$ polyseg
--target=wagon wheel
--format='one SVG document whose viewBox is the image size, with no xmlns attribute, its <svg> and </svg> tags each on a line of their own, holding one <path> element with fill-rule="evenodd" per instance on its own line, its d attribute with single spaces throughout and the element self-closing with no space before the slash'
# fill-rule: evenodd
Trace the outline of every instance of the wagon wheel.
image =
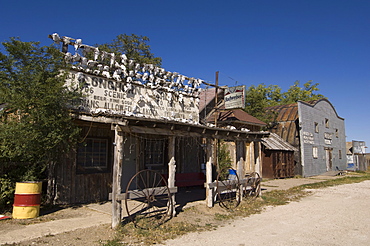
<svg viewBox="0 0 370 246">
<path fill-rule="evenodd" d="M 170 191 L 166 181 L 160 173 L 152 170 L 142 170 L 135 174 L 128 183 L 126 190 L 125 205 L 127 214 L 136 227 L 147 229 L 159 226 L 171 218 L 173 210 L 173 205 Z"/>
<path fill-rule="evenodd" d="M 240 184 L 239 178 L 237 174 L 233 175 L 230 179 L 228 172 L 223 171 L 225 172 L 220 172 L 217 176 L 216 184 L 217 186 L 217 194 L 219 201 L 220 206 L 227 209 L 233 209 L 237 207 L 240 203 L 241 199 L 241 195 Z"/>
<path fill-rule="evenodd" d="M 261 179 L 260 175 L 256 172 L 253 172 L 248 176 L 247 181 L 247 186 L 245 191 L 245 195 L 246 197 L 255 198 L 258 196 L 259 196 L 261 188 Z"/>
</svg>

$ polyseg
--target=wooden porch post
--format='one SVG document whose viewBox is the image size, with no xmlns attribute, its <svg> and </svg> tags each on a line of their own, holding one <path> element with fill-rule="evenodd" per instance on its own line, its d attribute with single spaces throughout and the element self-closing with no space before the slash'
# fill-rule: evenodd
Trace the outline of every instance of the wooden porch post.
<svg viewBox="0 0 370 246">
<path fill-rule="evenodd" d="M 206 202 L 208 207 L 213 207 L 214 205 L 214 187 L 210 188 L 209 184 L 213 182 L 212 177 L 212 173 L 213 167 L 212 169 L 213 164 L 214 148 L 214 141 L 211 139 L 207 138 L 206 141 L 206 154 L 207 158 L 206 167 Z"/>
<path fill-rule="evenodd" d="M 122 174 L 123 144 L 123 133 L 120 127 L 121 126 L 116 125 L 114 128 L 115 132 L 114 155 L 113 173 L 112 190 L 112 228 L 114 228 L 120 224 L 122 216 L 122 212 L 121 201 L 117 201 L 117 197 L 121 192 L 121 178 Z"/>
<path fill-rule="evenodd" d="M 245 158 L 245 151 L 246 153 L 245 142 L 243 141 L 236 141 L 236 153 L 237 167 L 237 171 L 239 178 L 239 179 L 243 179 L 245 174 L 244 166 Z"/>
<path fill-rule="evenodd" d="M 171 188 L 175 188 L 175 181 L 176 167 L 175 162 L 176 164 L 175 155 L 175 136 L 170 136 L 169 139 L 168 151 L 169 159 L 170 160 L 168 164 L 168 186 L 171 191 Z M 172 201 L 174 210 L 173 208 L 172 215 L 175 216 L 176 214 L 175 206 L 176 204 L 175 197 L 175 193 L 172 193 L 171 196 Z"/>
<path fill-rule="evenodd" d="M 255 154 L 256 166 L 256 170 L 255 170 L 260 176 L 262 179 L 262 165 L 261 160 L 262 156 L 261 149 L 261 143 L 259 142 L 254 142 Z M 257 195 L 261 196 L 262 193 L 260 188 L 260 193 Z"/>
<path fill-rule="evenodd" d="M 236 141 L 236 151 L 237 169 L 237 173 L 241 182 L 244 180 L 245 176 L 244 164 L 245 160 L 245 141 Z M 241 194 L 243 194 L 243 184 L 241 184 L 240 187 Z M 241 201 L 243 197 L 244 196 L 241 196 Z"/>
</svg>

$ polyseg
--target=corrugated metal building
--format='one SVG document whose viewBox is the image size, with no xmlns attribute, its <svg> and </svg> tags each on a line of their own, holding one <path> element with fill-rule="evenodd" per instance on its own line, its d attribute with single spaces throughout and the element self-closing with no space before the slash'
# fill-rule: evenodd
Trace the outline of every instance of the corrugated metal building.
<svg viewBox="0 0 370 246">
<path fill-rule="evenodd" d="M 277 115 L 274 126 L 271 131 L 277 134 L 283 139 L 298 149 L 295 153 L 295 160 L 297 163 L 295 170 L 295 174 L 299 174 L 303 176 L 312 176 L 321 174 L 328 171 L 339 169 L 346 169 L 346 160 L 345 156 L 346 150 L 345 130 L 344 119 L 339 117 L 333 105 L 326 99 L 322 99 L 308 102 L 299 101 L 293 104 L 271 107 L 267 108 L 267 112 L 275 112 Z"/>
</svg>

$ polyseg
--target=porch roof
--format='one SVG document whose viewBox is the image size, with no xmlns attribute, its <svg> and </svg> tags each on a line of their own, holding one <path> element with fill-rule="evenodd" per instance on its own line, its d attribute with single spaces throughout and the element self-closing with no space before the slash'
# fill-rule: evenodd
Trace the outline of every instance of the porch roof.
<svg viewBox="0 0 370 246">
<path fill-rule="evenodd" d="M 216 127 L 209 125 L 194 124 L 168 120 L 161 120 L 145 118 L 131 117 L 108 117 L 101 115 L 92 115 L 78 114 L 75 118 L 83 121 L 101 123 L 115 125 L 119 125 L 123 131 L 147 134 L 182 136 L 194 136 L 230 140 L 236 140 L 259 141 L 261 138 L 268 137 L 270 133 L 262 131 L 256 132 L 222 128 Z"/>
</svg>

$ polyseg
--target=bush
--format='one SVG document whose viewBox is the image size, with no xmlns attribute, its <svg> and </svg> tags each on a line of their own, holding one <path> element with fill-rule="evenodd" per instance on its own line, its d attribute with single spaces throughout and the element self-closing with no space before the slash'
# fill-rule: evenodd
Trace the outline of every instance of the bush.
<svg viewBox="0 0 370 246">
<path fill-rule="evenodd" d="M 0 163 L 1 170 L 0 175 L 0 213 L 4 212 L 11 211 L 12 205 L 14 201 L 14 194 L 16 182 L 33 181 L 38 181 L 43 179 L 45 175 L 44 168 L 42 164 L 19 163 Z"/>
</svg>

